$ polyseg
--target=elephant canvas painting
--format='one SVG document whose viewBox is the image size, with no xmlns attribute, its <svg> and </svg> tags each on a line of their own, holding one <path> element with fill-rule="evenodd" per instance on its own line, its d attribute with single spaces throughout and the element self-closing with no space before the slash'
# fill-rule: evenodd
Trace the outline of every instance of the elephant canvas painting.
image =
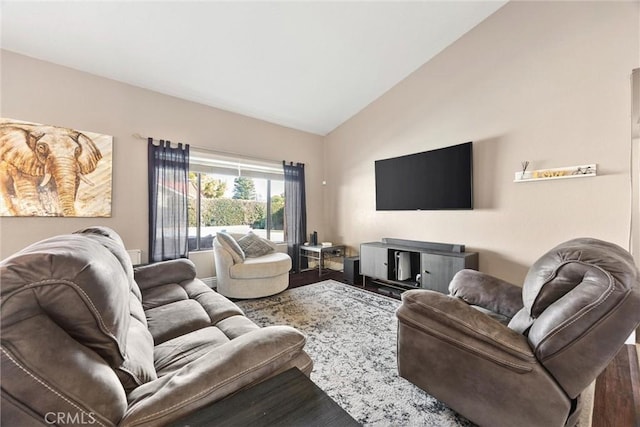
<svg viewBox="0 0 640 427">
<path fill-rule="evenodd" d="M 63 127 L 44 125 L 9 119 L 0 119 L 0 216 L 104 217 L 111 217 L 112 181 L 112 156 L 113 136 L 81 131 Z"/>
</svg>

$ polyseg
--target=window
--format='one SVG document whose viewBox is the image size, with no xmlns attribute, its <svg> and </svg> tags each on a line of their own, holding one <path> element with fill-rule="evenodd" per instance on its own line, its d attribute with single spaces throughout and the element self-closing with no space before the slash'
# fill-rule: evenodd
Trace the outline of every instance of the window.
<svg viewBox="0 0 640 427">
<path fill-rule="evenodd" d="M 237 157 L 201 151 L 192 148 L 190 156 L 189 191 L 189 251 L 211 250 L 216 232 L 223 231 L 238 233 L 245 233 L 252 229 L 257 235 L 276 242 L 284 242 L 284 177 L 282 165 L 276 162 Z"/>
</svg>

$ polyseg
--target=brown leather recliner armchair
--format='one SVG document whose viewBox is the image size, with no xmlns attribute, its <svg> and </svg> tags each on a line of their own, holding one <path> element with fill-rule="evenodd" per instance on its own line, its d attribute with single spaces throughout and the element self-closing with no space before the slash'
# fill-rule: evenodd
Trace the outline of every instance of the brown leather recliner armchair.
<svg viewBox="0 0 640 427">
<path fill-rule="evenodd" d="M 424 290 L 410 290 L 401 295 L 403 302 L 398 311 L 398 366 L 400 375 L 426 391 L 472 421 L 482 426 L 573 426 L 577 422 L 581 407 L 580 395 L 606 367 L 640 323 L 640 294 L 639 273 L 630 254 L 619 246 L 595 239 L 580 238 L 558 245 L 538 260 L 529 270 L 522 288 L 477 271 L 463 270 L 454 277 L 449 288 L 451 295 Z"/>
</svg>

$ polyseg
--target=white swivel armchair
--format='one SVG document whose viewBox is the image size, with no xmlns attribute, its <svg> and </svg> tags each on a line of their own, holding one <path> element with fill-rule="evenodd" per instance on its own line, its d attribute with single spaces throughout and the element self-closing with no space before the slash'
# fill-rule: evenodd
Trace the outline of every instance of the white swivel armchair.
<svg viewBox="0 0 640 427">
<path fill-rule="evenodd" d="M 214 255 L 216 271 L 217 291 L 225 297 L 243 299 L 264 297 L 280 293 L 289 286 L 289 274 L 292 264 L 291 259 L 288 254 L 275 251 L 275 245 L 273 250 L 265 254 L 257 256 L 246 255 L 237 242 L 242 242 L 248 235 L 229 233 L 219 233 L 214 240 Z"/>
</svg>

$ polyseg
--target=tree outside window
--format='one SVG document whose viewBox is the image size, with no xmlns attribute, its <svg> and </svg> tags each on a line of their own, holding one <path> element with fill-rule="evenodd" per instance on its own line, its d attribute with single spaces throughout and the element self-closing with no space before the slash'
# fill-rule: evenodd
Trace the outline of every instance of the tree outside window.
<svg viewBox="0 0 640 427">
<path fill-rule="evenodd" d="M 261 236 L 277 242 L 284 241 L 284 180 L 246 177 L 221 174 L 212 174 L 191 172 L 189 176 L 190 181 L 189 206 L 189 251 L 212 249 L 213 239 L 218 231 L 245 233 L 250 230 Z"/>
<path fill-rule="evenodd" d="M 253 179 L 245 177 L 237 177 L 234 181 L 234 190 L 233 199 L 244 200 L 256 200 L 256 194 L 255 185 Z"/>
</svg>

